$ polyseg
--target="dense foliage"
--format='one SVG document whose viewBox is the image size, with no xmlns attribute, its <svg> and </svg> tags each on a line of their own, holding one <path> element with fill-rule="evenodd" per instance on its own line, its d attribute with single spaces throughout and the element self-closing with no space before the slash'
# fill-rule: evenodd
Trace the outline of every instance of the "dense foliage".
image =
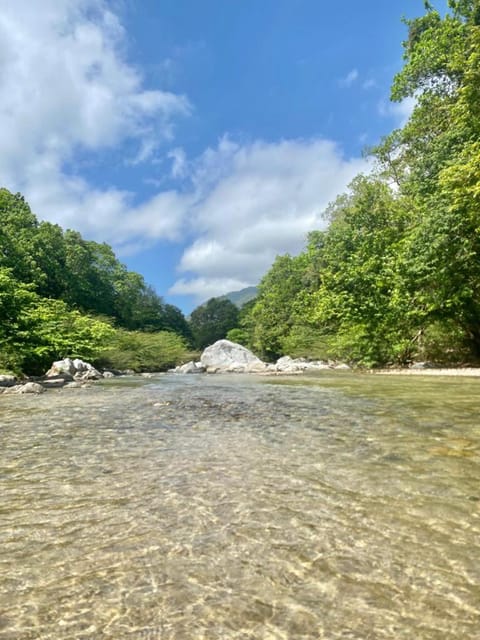
<svg viewBox="0 0 480 640">
<path fill-rule="evenodd" d="M 83 239 L 78 232 L 66 230 L 47 222 L 39 222 L 21 195 L 0 188 L 0 368 L 19 372 L 42 373 L 56 357 L 75 356 L 95 360 L 108 348 L 110 353 L 116 352 L 115 363 L 127 334 L 139 346 L 137 355 L 122 360 L 128 368 L 165 367 L 178 362 L 191 336 L 188 324 L 180 310 L 164 302 L 139 274 L 129 271 L 119 262 L 110 246 Z M 134 340 L 134 330 L 139 334 Z"/>
<path fill-rule="evenodd" d="M 299 257 L 279 256 L 261 283 L 258 297 L 251 311 L 241 319 L 238 337 L 268 358 L 284 354 L 348 359 L 367 366 L 424 359 L 455 362 L 480 358 L 480 0 L 449 0 L 450 12 L 443 17 L 427 2 L 425 16 L 407 22 L 408 38 L 404 44 L 404 66 L 393 81 L 392 100 L 415 99 L 414 111 L 404 127 L 391 133 L 371 152 L 377 163 L 377 170 L 370 177 L 357 176 L 347 193 L 339 197 L 327 210 L 328 230 L 310 234 L 307 249 Z"/>
<path fill-rule="evenodd" d="M 271 359 L 284 354 L 346 360 L 367 366 L 427 359 L 455 362 L 480 359 L 480 0 L 449 0 L 449 12 L 442 16 L 427 1 L 425 15 L 406 22 L 408 37 L 404 44 L 404 67 L 393 80 L 391 97 L 395 101 L 414 99 L 415 106 L 407 124 L 384 138 L 371 152 L 377 168 L 370 176 L 358 176 L 325 212 L 327 230 L 311 232 L 306 248 L 299 256 L 279 256 L 260 284 L 257 298 L 239 310 L 226 298 L 213 298 L 192 312 L 189 324 L 177 308 L 165 304 L 138 274 L 130 272 L 117 260 L 110 246 L 85 240 L 78 233 L 44 222 L 39 223 L 22 197 L 0 188 L 0 368 L 39 371 L 51 358 L 79 354 L 119 368 L 156 368 L 174 364 L 182 358 L 186 341 L 198 349 L 226 336 Z"/>
<path fill-rule="evenodd" d="M 191 314 L 190 319 L 190 327 L 192 332 L 194 345 L 198 349 L 203 349 L 218 340 L 226 337 L 228 331 L 237 325 L 239 312 L 237 306 L 227 299 L 221 298 L 212 298 L 205 303 L 196 308 Z"/>
</svg>

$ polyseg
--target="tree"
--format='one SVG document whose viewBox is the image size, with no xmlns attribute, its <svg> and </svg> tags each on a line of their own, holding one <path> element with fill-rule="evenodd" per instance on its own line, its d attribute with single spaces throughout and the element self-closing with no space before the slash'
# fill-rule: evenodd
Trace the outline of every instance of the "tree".
<svg viewBox="0 0 480 640">
<path fill-rule="evenodd" d="M 253 334 L 251 340 L 253 349 L 265 358 L 274 359 L 283 353 L 282 342 L 289 334 L 296 319 L 293 310 L 293 304 L 297 295 L 304 289 L 305 283 L 304 276 L 307 265 L 304 254 L 294 258 L 287 254 L 282 256 L 278 256 L 272 266 L 259 285 L 259 293 L 248 315 L 248 319 L 243 320 L 245 325 L 253 324 Z"/>
<path fill-rule="evenodd" d="M 480 330 L 478 324 L 480 308 L 480 253 L 478 204 L 480 177 L 478 169 L 480 137 L 480 0 L 452 0 L 448 3 L 453 12 L 442 18 L 435 10 L 409 23 L 409 40 L 405 44 L 405 66 L 393 81 L 392 98 L 396 100 L 416 96 L 417 103 L 411 118 L 398 137 L 399 144 L 397 148 L 406 168 L 402 193 L 409 193 L 416 212 L 416 218 L 404 247 L 405 264 L 410 265 L 409 294 L 420 302 L 424 310 L 423 331 L 431 325 L 448 327 L 455 337 L 460 329 L 475 356 L 480 357 Z"/>
<path fill-rule="evenodd" d="M 190 317 L 190 326 L 192 333 L 195 347 L 199 349 L 203 349 L 219 339 L 225 338 L 229 330 L 237 326 L 238 318 L 238 308 L 231 302 L 227 299 L 217 298 L 212 298 L 205 303 L 194 310 Z"/>
</svg>

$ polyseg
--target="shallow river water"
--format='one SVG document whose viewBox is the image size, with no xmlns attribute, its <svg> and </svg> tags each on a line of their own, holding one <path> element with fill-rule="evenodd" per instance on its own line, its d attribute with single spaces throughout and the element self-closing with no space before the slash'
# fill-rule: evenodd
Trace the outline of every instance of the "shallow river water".
<svg viewBox="0 0 480 640">
<path fill-rule="evenodd" d="M 480 638 L 480 379 L 387 377 L 336 372 L 309 378 L 266 378 L 239 376 L 173 376 L 115 379 L 86 389 L 51 391 L 41 396 L 2 396 L 0 405 L 0 640 L 147 640 L 314 639 L 471 640 Z"/>
</svg>

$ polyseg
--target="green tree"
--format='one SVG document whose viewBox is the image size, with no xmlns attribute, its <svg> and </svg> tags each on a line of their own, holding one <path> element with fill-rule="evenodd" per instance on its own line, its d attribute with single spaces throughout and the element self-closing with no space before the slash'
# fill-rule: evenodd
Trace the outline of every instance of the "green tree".
<svg viewBox="0 0 480 640">
<path fill-rule="evenodd" d="M 187 352 L 185 344 L 181 337 L 171 332 L 163 331 L 153 333 L 136 331 L 128 331 L 119 329 L 106 342 L 100 355 L 96 361 L 101 366 L 122 370 L 131 369 L 137 372 L 148 371 L 163 371 L 184 362 Z"/>
<path fill-rule="evenodd" d="M 256 352 L 269 359 L 274 359 L 283 353 L 282 341 L 289 335 L 296 320 L 293 310 L 293 304 L 296 297 L 305 287 L 305 273 L 307 266 L 305 253 L 295 258 L 287 254 L 282 256 L 278 256 L 272 266 L 259 284 L 259 293 L 247 317 L 244 321 L 244 325 L 253 324 L 253 334 L 251 340 L 251 345 Z"/>
<path fill-rule="evenodd" d="M 190 326 L 193 337 L 195 347 L 199 349 L 203 349 L 218 340 L 226 337 L 229 330 L 235 328 L 238 322 L 238 308 L 226 298 L 212 298 L 197 308 L 191 313 L 190 320 Z"/>
</svg>

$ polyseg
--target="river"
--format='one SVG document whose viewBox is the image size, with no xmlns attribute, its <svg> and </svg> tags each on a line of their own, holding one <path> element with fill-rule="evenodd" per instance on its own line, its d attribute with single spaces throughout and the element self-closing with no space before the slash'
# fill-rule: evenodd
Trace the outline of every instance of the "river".
<svg viewBox="0 0 480 640">
<path fill-rule="evenodd" d="M 0 640 L 248 640 L 352 639 L 365 640 L 477 640 L 480 636 L 480 379 L 396 377 L 324 372 L 312 377 L 270 378 L 237 375 L 159 376 L 115 379 L 83 389 L 51 391 L 41 396 L 0 396 Z"/>
</svg>

